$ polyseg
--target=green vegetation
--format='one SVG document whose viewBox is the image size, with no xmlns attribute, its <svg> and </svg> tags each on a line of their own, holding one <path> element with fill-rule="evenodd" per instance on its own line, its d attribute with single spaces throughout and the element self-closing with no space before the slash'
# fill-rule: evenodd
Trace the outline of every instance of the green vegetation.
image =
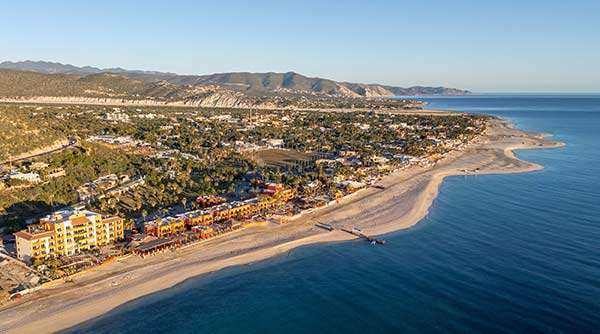
<svg viewBox="0 0 600 334">
<path fill-rule="evenodd" d="M 51 144 L 57 140 L 66 139 L 66 136 L 61 132 L 64 130 L 55 120 L 54 115 L 50 115 L 46 113 L 34 110 L 30 107 L 0 105 L 0 162 L 9 159 L 10 156 L 14 156 Z M 23 112 L 26 107 L 27 111 Z"/>
<path fill-rule="evenodd" d="M 460 95 L 469 94 L 469 91 L 443 87 L 431 87 L 415 86 L 407 88 L 374 84 L 366 84 L 339 82 L 327 79 L 305 76 L 294 72 L 278 73 L 271 72 L 265 73 L 253 73 L 243 72 L 221 73 L 206 75 L 178 75 L 173 73 L 138 71 L 131 71 L 120 69 L 112 69 L 106 70 L 90 67 L 81 67 L 41 61 L 25 61 L 23 62 L 6 62 L 0 63 L 0 69 L 6 69 L 30 71 L 47 74 L 51 73 L 70 74 L 81 76 L 111 72 L 125 76 L 129 78 L 148 82 L 165 81 L 172 84 L 196 86 L 201 85 L 217 85 L 237 88 L 250 94 L 261 95 L 272 93 L 301 92 L 305 94 L 324 94 L 349 97 L 388 96 L 394 95 L 399 96 L 428 95 Z"/>
<path fill-rule="evenodd" d="M 366 112 L 268 111 L 157 107 L 135 108 L 117 108 L 97 106 L 41 106 L 2 105 L 0 109 L 0 118 L 18 120 L 10 124 L 4 124 L 4 136 L 20 139 L 1 143 L 6 156 L 44 146 L 44 138 L 76 138 L 77 146 L 30 160 L 3 166 L 5 175 L 12 168 L 14 172 L 39 174 L 42 182 L 36 183 L 6 177 L 0 189 L 0 226 L 12 231 L 23 227 L 26 221 L 47 213 L 52 209 L 82 201 L 80 189 L 92 187 L 89 183 L 103 176 L 114 174 L 120 179 L 124 175 L 132 179 L 143 176 L 143 183 L 128 187 L 129 181 L 123 181 L 109 189 L 95 189 L 92 197 L 84 200 L 90 209 L 109 214 L 119 214 L 131 219 L 147 219 L 174 209 L 182 210 L 196 208 L 195 198 L 200 195 L 217 194 L 233 199 L 249 198 L 261 183 L 279 182 L 296 189 L 300 198 L 333 197 L 347 190 L 344 181 L 371 182 L 391 170 L 413 163 L 428 164 L 450 150 L 459 148 L 481 132 L 486 119 L 478 116 L 456 115 L 438 116 Z M 37 131 L 38 137 L 30 139 L 27 131 L 33 131 Z"/>
<path fill-rule="evenodd" d="M 372 99 L 365 96 L 392 96 L 399 92 L 378 85 L 372 88 L 368 85 L 346 84 L 318 78 L 309 78 L 293 73 L 279 74 L 275 73 L 261 74 L 236 73 L 208 76 L 174 76 L 161 81 L 151 77 L 145 77 L 141 80 L 131 73 L 96 73 L 83 76 L 70 74 L 48 74 L 26 71 L 0 69 L 0 97 L 13 98 L 32 98 L 37 97 L 97 99 L 100 104 L 107 97 L 115 102 L 143 100 L 147 103 L 182 103 L 223 107 L 265 107 L 315 109 L 338 108 L 389 108 L 398 109 L 419 107 L 420 103 L 413 101 L 390 99 Z"/>
<path fill-rule="evenodd" d="M 107 73 L 93 74 L 82 77 L 76 75 L 58 74 L 47 74 L 8 70 L 0 70 L 0 96 L 9 97 L 30 97 L 41 96 L 66 97 L 121 98 L 126 98 L 132 100 L 147 99 L 172 100 L 185 98 L 186 88 L 174 85 L 165 85 L 158 82 L 152 83 L 131 79 L 121 75 Z"/>
</svg>

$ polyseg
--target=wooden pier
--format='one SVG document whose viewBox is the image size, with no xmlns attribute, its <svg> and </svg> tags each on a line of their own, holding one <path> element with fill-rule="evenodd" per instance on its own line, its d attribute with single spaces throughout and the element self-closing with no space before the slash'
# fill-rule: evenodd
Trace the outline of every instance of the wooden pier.
<svg viewBox="0 0 600 334">
<path fill-rule="evenodd" d="M 383 245 L 385 244 L 385 240 L 372 237 L 365 234 L 360 230 L 356 228 L 349 229 L 341 226 L 340 230 L 347 233 L 354 235 L 358 237 L 366 240 L 373 244 L 378 244 Z M 320 223 L 316 223 L 315 226 L 326 230 L 331 232 L 335 230 L 335 228 L 330 224 Z"/>
<path fill-rule="evenodd" d="M 355 228 L 351 229 L 350 229 L 343 227 L 340 229 L 343 231 L 364 239 L 368 241 L 373 244 L 378 244 L 383 245 L 385 244 L 385 240 L 372 237 L 365 234 L 360 230 Z"/>
</svg>

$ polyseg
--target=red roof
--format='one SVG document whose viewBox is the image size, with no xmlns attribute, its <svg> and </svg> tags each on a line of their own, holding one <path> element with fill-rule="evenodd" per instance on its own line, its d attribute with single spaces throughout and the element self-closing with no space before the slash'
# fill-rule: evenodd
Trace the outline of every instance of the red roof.
<svg viewBox="0 0 600 334">
<path fill-rule="evenodd" d="M 83 225 L 88 223 L 90 221 L 84 216 L 80 217 L 78 217 L 70 219 L 72 225 Z"/>
<path fill-rule="evenodd" d="M 18 238 L 26 239 L 27 240 L 40 239 L 46 237 L 52 236 L 54 232 L 50 231 L 46 231 L 33 234 L 26 231 L 19 231 L 14 233 L 14 235 Z"/>
<path fill-rule="evenodd" d="M 122 218 L 117 216 L 113 216 L 111 217 L 103 218 L 102 221 L 104 223 L 110 223 L 118 221 L 122 219 Z"/>
</svg>

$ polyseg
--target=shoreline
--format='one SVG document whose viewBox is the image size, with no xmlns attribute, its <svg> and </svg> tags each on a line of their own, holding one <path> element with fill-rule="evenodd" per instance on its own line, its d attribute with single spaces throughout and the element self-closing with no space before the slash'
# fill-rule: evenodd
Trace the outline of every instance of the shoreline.
<svg viewBox="0 0 600 334">
<path fill-rule="evenodd" d="M 229 267 L 252 263 L 279 255 L 298 247 L 318 243 L 350 240 L 356 237 L 340 231 L 329 232 L 315 228 L 313 223 L 324 222 L 337 226 L 360 227 L 366 234 L 379 235 L 410 228 L 425 217 L 438 194 L 441 183 L 447 176 L 519 173 L 540 170 L 543 166 L 518 159 L 513 150 L 561 147 L 563 144 L 549 140 L 539 134 L 531 134 L 514 128 L 505 120 L 491 117 L 489 130 L 463 151 L 450 153 L 432 168 L 415 167 L 388 175 L 381 182 L 386 189 L 369 188 L 341 199 L 339 203 L 313 211 L 286 225 L 276 226 L 253 227 L 198 246 L 167 253 L 144 259 L 129 257 L 91 270 L 78 277 L 75 282 L 42 289 L 38 292 L 19 301 L 0 308 L 0 331 L 26 333 L 39 331 L 41 327 L 49 331 L 63 330 L 102 315 L 127 302 L 176 285 L 188 279 Z"/>
</svg>

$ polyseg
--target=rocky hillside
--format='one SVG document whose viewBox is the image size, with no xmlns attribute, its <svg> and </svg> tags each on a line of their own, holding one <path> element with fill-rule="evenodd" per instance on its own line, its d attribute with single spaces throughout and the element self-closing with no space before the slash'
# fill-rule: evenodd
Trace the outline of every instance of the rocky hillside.
<svg viewBox="0 0 600 334">
<path fill-rule="evenodd" d="M 179 75 L 172 73 L 149 71 L 132 71 L 119 68 L 103 69 L 92 67 L 79 67 L 57 63 L 45 62 L 23 61 L 25 62 L 6 62 L 0 63 L 0 69 L 9 69 L 49 74 L 68 74 L 86 76 L 91 74 L 110 73 L 119 74 L 128 78 L 149 83 L 162 81 L 181 86 L 199 86 L 214 85 L 231 90 L 240 91 L 247 95 L 290 94 L 315 94 L 336 97 L 381 97 L 415 95 L 460 95 L 469 94 L 469 91 L 443 87 L 426 87 L 416 86 L 407 88 L 374 84 L 365 84 L 342 82 L 338 82 L 328 79 L 308 77 L 294 72 L 280 73 L 254 73 L 244 72 L 222 73 L 206 75 Z"/>
<path fill-rule="evenodd" d="M 165 80 L 153 81 L 134 79 L 122 74 L 108 73 L 99 73 L 86 75 L 64 74 L 46 74 L 29 71 L 21 71 L 0 69 L 0 101 L 9 102 L 26 102 L 80 104 L 141 105 L 160 105 L 241 108 L 286 108 L 309 109 L 340 108 L 412 108 L 420 106 L 413 101 L 385 99 L 369 99 L 362 97 L 346 97 L 312 93 L 308 94 L 291 93 L 284 90 L 275 89 L 267 94 L 245 89 L 239 89 L 232 85 L 213 84 L 209 81 L 188 84 L 182 83 L 173 83 Z"/>
<path fill-rule="evenodd" d="M 45 74 L 28 71 L 0 70 L 0 96 L 5 100 L 15 100 L 63 103 L 89 103 L 144 104 L 149 105 L 172 104 L 195 105 L 211 107 L 234 107 L 255 106 L 262 107 L 254 99 L 239 92 L 208 85 L 202 86 L 187 86 L 177 85 L 164 81 L 157 81 L 149 82 L 133 79 L 123 75 L 110 73 L 89 74 L 84 76 L 64 74 Z"/>
</svg>

